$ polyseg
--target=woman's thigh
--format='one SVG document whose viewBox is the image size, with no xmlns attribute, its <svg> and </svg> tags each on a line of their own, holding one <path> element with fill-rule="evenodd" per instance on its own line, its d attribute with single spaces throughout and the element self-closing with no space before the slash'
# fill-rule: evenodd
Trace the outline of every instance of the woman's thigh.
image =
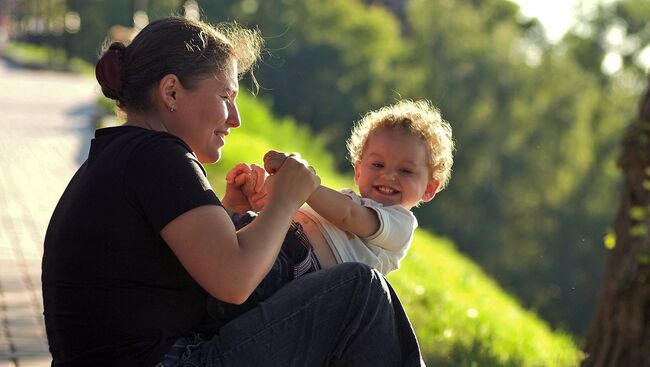
<svg viewBox="0 0 650 367">
<path fill-rule="evenodd" d="M 385 366 L 420 365 L 421 359 L 413 331 L 399 302 L 393 291 L 380 273 L 362 264 L 348 263 L 309 274 L 288 284 L 258 306 L 223 326 L 214 338 L 202 344 L 198 350 L 194 351 L 187 365 L 192 366 L 322 366 L 328 365 Z"/>
<path fill-rule="evenodd" d="M 223 356 L 225 365 L 257 365 L 254 359 L 272 361 L 279 366 L 314 366 L 323 365 L 336 354 L 337 345 L 345 332 L 344 320 L 347 313 L 354 313 L 350 306 L 352 295 L 352 289 L 356 287 L 364 287 L 365 280 L 360 280 L 367 269 L 347 265 L 309 274 L 292 282 L 284 287 L 257 308 L 221 328 L 217 345 Z M 241 333 L 240 330 L 251 330 L 251 333 Z"/>
</svg>

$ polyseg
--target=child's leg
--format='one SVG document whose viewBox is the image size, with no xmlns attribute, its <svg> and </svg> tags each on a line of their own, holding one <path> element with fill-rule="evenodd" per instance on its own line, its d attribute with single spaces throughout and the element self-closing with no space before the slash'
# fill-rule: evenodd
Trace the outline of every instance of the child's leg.
<svg viewBox="0 0 650 367">
<path fill-rule="evenodd" d="M 309 258 L 309 249 L 306 248 L 300 237 L 302 228 L 295 221 L 286 235 L 281 249 L 270 271 L 260 283 L 246 301 L 240 305 L 236 305 L 210 298 L 208 302 L 208 312 L 214 319 L 218 321 L 218 325 L 223 325 L 233 319 L 255 307 L 260 303 L 272 295 L 289 282 L 296 278 L 296 270 L 299 266 L 302 271 L 299 275 L 316 270 L 305 264 Z"/>
<path fill-rule="evenodd" d="M 294 235 L 286 237 L 282 247 L 282 251 L 288 254 L 294 262 L 293 271 L 293 275 L 294 279 L 298 278 L 306 274 L 316 271 L 321 270 L 322 268 L 310 243 L 301 225 L 297 221 L 292 221 L 290 231 Z"/>
</svg>

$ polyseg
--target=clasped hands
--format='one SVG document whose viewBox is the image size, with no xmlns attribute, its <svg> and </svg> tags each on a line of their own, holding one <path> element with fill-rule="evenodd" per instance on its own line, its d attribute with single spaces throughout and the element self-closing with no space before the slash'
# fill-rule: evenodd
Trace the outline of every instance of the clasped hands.
<svg viewBox="0 0 650 367">
<path fill-rule="evenodd" d="M 263 159 L 264 167 L 254 164 L 240 163 L 231 169 L 226 176 L 226 189 L 222 203 L 229 210 L 241 213 L 251 210 L 256 212 L 261 211 L 269 202 L 293 206 L 296 210 L 308 199 L 311 194 L 320 184 L 320 179 L 313 168 L 297 153 L 289 154 L 272 150 L 265 154 Z"/>
</svg>

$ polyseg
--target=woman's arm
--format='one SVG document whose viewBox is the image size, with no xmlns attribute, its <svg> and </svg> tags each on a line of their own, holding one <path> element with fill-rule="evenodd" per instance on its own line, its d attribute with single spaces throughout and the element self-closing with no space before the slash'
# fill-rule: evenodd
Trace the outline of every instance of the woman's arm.
<svg viewBox="0 0 650 367">
<path fill-rule="evenodd" d="M 307 202 L 310 207 L 320 215 L 336 226 L 341 230 L 353 233 L 361 237 L 367 237 L 373 235 L 379 230 L 380 224 L 377 213 L 372 209 L 356 203 L 347 196 L 339 192 L 321 185 L 311 194 Z"/>
<path fill-rule="evenodd" d="M 320 183 L 320 179 L 308 169 L 304 161 L 290 157 L 278 169 L 271 184 L 267 187 L 268 197 L 266 205 L 254 222 L 237 232 L 225 210 L 217 206 L 201 206 L 188 211 L 173 220 L 162 229 L 161 235 L 187 270 L 202 287 L 213 296 L 223 301 L 236 304 L 244 302 L 271 268 L 284 239 L 294 213 Z"/>
</svg>

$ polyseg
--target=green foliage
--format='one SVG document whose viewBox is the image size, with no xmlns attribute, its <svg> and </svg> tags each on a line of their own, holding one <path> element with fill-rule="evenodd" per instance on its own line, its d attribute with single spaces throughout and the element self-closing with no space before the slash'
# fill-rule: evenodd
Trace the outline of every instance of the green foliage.
<svg viewBox="0 0 650 367">
<path fill-rule="evenodd" d="M 603 239 L 604 244 L 607 249 L 610 250 L 616 247 L 616 236 L 613 230 L 609 229 Z"/>
<path fill-rule="evenodd" d="M 90 75 L 94 72 L 94 67 L 88 63 L 78 58 L 68 58 L 64 50 L 49 46 L 36 46 L 31 44 L 18 42 L 12 42 L 2 51 L 5 57 L 17 63 L 34 67 L 63 70 L 71 71 L 71 72 Z"/>
<path fill-rule="evenodd" d="M 37 46 L 25 43 L 15 42 L 11 42 L 3 52 L 12 59 L 23 64 L 37 64 L 46 67 L 50 65 L 64 65 L 67 60 L 64 52 L 48 46 Z"/>
<path fill-rule="evenodd" d="M 389 276 L 413 323 L 427 362 L 435 366 L 575 366 L 581 357 L 574 342 L 566 335 L 552 332 L 547 325 L 532 313 L 522 309 L 513 298 L 506 294 L 473 263 L 458 253 L 451 242 L 432 235 L 423 230 L 419 230 L 409 253 L 401 268 Z M 342 176 L 333 168 L 333 160 L 325 148 L 325 139 L 313 134 L 305 127 L 288 118 L 277 119 L 269 112 L 269 107 L 243 93 L 238 99 L 244 127 L 230 132 L 220 163 L 206 166 L 213 186 L 218 193 L 223 193 L 225 172 L 237 162 L 260 163 L 262 155 L 269 149 L 299 152 L 316 168 L 324 183 L 334 188 L 351 187 L 351 177 Z"/>
<path fill-rule="evenodd" d="M 16 15 L 18 21 L 23 20 L 27 23 L 41 17 L 50 24 L 60 25 L 61 30 L 56 30 L 49 41 L 57 46 L 60 50 L 65 50 L 64 57 L 75 58 L 94 64 L 102 49 L 103 44 L 109 35 L 110 29 L 114 26 L 133 27 L 134 0 L 113 0 L 109 1 L 103 0 L 90 1 L 70 0 L 54 0 L 45 2 L 40 0 L 24 0 L 22 5 L 17 8 Z M 181 0 L 147 0 L 150 20 L 178 12 Z M 75 33 L 63 32 L 64 18 L 67 12 L 76 12 L 80 18 L 80 29 Z M 27 38 L 33 37 L 29 29 L 25 29 L 23 35 Z"/>
</svg>

